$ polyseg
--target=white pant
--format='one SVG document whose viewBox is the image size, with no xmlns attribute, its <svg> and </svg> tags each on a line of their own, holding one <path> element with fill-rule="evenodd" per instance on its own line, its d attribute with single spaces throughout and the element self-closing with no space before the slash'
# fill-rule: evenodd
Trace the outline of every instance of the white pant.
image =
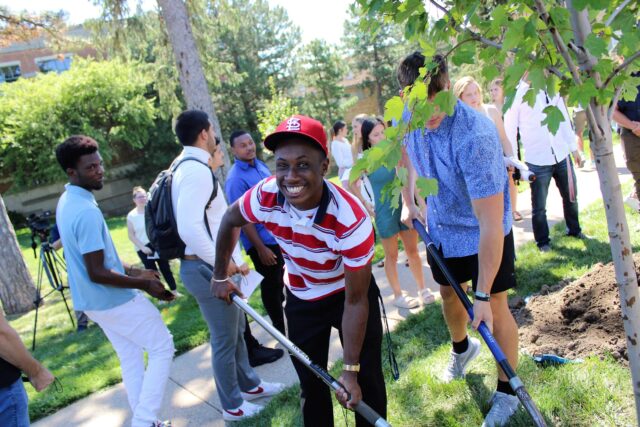
<svg viewBox="0 0 640 427">
<path fill-rule="evenodd" d="M 140 294 L 128 302 L 111 309 L 96 311 L 86 311 L 87 316 L 100 326 L 113 346 L 120 361 L 123 381 L 126 389 L 130 406 L 133 412 L 132 427 L 150 427 L 157 419 L 157 415 L 161 406 L 173 356 L 175 350 L 172 337 L 155 306 L 144 296 Z M 148 361 L 146 373 L 144 368 L 143 350 L 148 352 Z"/>
</svg>

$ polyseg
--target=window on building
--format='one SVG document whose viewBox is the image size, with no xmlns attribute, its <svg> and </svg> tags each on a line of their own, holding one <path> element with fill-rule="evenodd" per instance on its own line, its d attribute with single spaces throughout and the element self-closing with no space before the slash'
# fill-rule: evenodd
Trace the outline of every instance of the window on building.
<svg viewBox="0 0 640 427">
<path fill-rule="evenodd" d="M 16 64 L 8 64 L 0 65 L 0 83 L 7 82 L 12 82 L 18 79 L 21 75 L 20 64 L 18 63 Z"/>
<path fill-rule="evenodd" d="M 46 73 L 51 72 L 55 72 L 59 74 L 70 69 L 71 63 L 71 56 L 59 55 L 58 56 L 50 58 L 37 59 L 36 62 L 41 72 Z"/>
</svg>

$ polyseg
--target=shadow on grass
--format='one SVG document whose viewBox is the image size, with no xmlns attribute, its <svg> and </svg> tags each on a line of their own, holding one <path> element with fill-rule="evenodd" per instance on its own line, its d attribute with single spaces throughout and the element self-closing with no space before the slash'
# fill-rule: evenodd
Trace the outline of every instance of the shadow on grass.
<svg viewBox="0 0 640 427">
<path fill-rule="evenodd" d="M 593 238 L 583 240 L 572 237 L 564 236 L 564 222 L 554 227 L 552 235 L 551 252 L 541 253 L 533 242 L 521 246 L 518 250 L 516 265 L 517 286 L 515 290 L 516 295 L 526 296 L 539 291 L 543 285 L 552 286 L 564 279 L 574 280 L 594 265 L 594 259 L 605 263 L 611 261 L 611 248 L 609 244 Z"/>
</svg>

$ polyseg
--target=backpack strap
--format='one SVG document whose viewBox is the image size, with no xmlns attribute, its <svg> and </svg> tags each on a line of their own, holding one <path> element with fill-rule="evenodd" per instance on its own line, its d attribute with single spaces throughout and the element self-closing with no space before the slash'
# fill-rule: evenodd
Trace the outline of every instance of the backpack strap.
<svg viewBox="0 0 640 427">
<path fill-rule="evenodd" d="M 212 234 L 207 220 L 206 213 L 217 194 L 217 180 L 213 171 L 210 166 L 206 163 L 194 157 L 185 157 L 176 162 L 174 161 L 170 166 L 170 169 L 172 175 L 182 163 L 186 161 L 191 160 L 195 161 L 205 166 L 210 171 L 212 179 L 213 184 L 213 188 L 211 194 L 207 203 L 205 207 L 204 214 L 204 223 L 209 237 L 213 240 Z"/>
</svg>

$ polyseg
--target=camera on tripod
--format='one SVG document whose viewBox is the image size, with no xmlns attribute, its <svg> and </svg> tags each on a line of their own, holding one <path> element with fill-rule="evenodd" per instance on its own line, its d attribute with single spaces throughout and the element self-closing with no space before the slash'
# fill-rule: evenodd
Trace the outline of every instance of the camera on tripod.
<svg viewBox="0 0 640 427">
<path fill-rule="evenodd" d="M 27 223 L 32 233 L 32 247 L 35 251 L 36 244 L 35 239 L 36 234 L 40 239 L 41 243 L 47 242 L 49 236 L 50 230 L 50 225 L 51 211 L 47 210 L 39 214 L 31 213 L 27 218 Z"/>
<path fill-rule="evenodd" d="M 38 311 L 43 302 L 45 297 L 55 292 L 59 292 L 68 313 L 72 326 L 76 326 L 64 293 L 64 290 L 69 288 L 64 283 L 64 275 L 66 275 L 66 265 L 63 258 L 58 255 L 49 241 L 49 237 L 51 232 L 51 220 L 52 214 L 48 209 L 40 214 L 30 214 L 26 220 L 31 231 L 31 246 L 34 252 L 34 257 L 39 258 L 37 278 L 36 295 L 34 300 L 35 312 L 32 347 L 35 351 L 38 315 Z M 43 282 L 48 282 L 52 289 L 43 295 L 42 290 Z M 36 250 L 40 245 L 39 256 Z M 39 239 L 39 242 L 36 241 L 36 235 Z"/>
</svg>

